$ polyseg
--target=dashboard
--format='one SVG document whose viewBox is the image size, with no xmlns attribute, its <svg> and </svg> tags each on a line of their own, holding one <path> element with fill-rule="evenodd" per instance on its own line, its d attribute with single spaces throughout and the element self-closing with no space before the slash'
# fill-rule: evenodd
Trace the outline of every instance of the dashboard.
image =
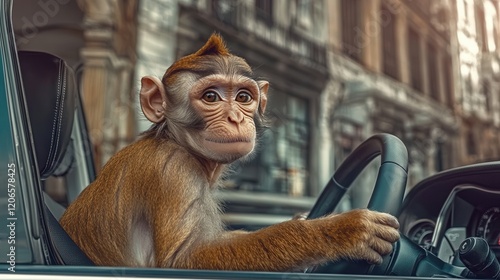
<svg viewBox="0 0 500 280">
<path fill-rule="evenodd" d="M 399 215 L 401 226 L 401 232 L 417 244 L 432 252 L 444 261 L 457 265 L 461 264 L 457 252 L 462 241 L 469 237 L 481 237 L 485 239 L 496 256 L 500 261 L 500 162 L 489 162 L 453 169 L 439 173 L 424 180 L 412 188 L 407 194 Z"/>
</svg>

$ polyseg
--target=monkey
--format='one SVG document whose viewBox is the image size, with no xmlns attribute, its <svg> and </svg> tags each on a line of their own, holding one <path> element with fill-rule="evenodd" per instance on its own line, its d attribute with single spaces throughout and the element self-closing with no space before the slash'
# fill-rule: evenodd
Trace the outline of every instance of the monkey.
<svg viewBox="0 0 500 280">
<path fill-rule="evenodd" d="M 291 271 L 342 259 L 367 261 L 374 264 L 381 264 L 383 256 L 390 253 L 399 236 L 397 219 L 391 215 L 365 209 L 357 209 L 338 214 L 332 214 L 316 219 L 293 219 L 254 231 L 229 231 L 222 221 L 221 207 L 216 195 L 222 176 L 232 162 L 244 159 L 254 152 L 259 130 L 266 125 L 265 113 L 270 82 L 253 78 L 253 72 L 246 60 L 231 53 L 220 35 L 215 32 L 198 51 L 180 58 L 167 68 L 162 78 L 148 76 L 142 77 L 139 98 L 143 114 L 153 124 L 138 139 L 112 156 L 92 183 L 71 203 L 60 220 L 60 224 L 79 247 L 96 265 L 109 266 L 151 267 L 187 269 L 274 271 Z"/>
</svg>

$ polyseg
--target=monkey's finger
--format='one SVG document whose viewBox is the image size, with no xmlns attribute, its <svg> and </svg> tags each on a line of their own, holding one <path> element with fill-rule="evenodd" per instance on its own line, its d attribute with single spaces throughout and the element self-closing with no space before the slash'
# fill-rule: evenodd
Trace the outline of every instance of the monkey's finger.
<svg viewBox="0 0 500 280">
<path fill-rule="evenodd" d="M 393 243 L 400 239 L 400 235 L 399 231 L 391 227 L 383 226 L 382 226 L 376 231 L 375 235 L 380 238 L 386 241 Z"/>
<path fill-rule="evenodd" d="M 374 238 L 371 244 L 370 243 L 371 248 L 377 252 L 381 255 L 386 255 L 392 252 L 393 248 L 393 246 L 391 242 L 388 242 L 385 240 L 377 238 Z"/>
<path fill-rule="evenodd" d="M 366 260 L 368 263 L 378 265 L 382 263 L 383 261 L 383 257 L 377 252 L 371 248 L 369 247 L 367 247 L 362 255 L 362 259 Z"/>
<path fill-rule="evenodd" d="M 385 213 L 378 213 L 377 217 L 376 219 L 377 223 L 385 225 L 398 229 L 400 226 L 399 221 L 393 216 L 389 214 Z"/>
</svg>

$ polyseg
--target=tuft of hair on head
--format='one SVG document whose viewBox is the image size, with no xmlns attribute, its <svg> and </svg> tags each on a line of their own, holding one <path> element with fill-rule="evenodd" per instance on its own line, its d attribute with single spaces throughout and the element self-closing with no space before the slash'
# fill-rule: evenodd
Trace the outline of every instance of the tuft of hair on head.
<svg viewBox="0 0 500 280">
<path fill-rule="evenodd" d="M 182 57 L 171 65 L 166 71 L 163 77 L 162 82 L 165 84 L 171 84 L 172 80 L 168 81 L 175 73 L 184 71 L 186 70 L 191 71 L 202 70 L 199 62 L 207 56 L 232 56 L 227 47 L 222 37 L 217 33 L 213 33 L 209 38 L 205 44 L 196 52 L 186 56 Z"/>
<path fill-rule="evenodd" d="M 222 37 L 217 33 L 213 33 L 202 48 L 197 51 L 194 55 L 196 56 L 213 55 L 220 55 L 225 56 L 230 55 L 230 53 L 226 46 L 226 45 Z"/>
</svg>

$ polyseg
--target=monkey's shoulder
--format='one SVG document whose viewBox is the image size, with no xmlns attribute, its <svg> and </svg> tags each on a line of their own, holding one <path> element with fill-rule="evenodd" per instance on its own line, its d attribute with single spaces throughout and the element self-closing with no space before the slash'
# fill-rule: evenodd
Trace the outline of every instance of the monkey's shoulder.
<svg viewBox="0 0 500 280">
<path fill-rule="evenodd" d="M 206 180 L 202 180 L 205 174 L 200 162 L 188 151 L 183 147 L 171 140 L 165 139 L 142 138 L 121 149 L 113 156 L 109 160 L 100 172 L 96 179 L 88 188 L 93 193 L 103 189 L 124 190 L 129 190 L 142 189 L 142 186 L 151 185 L 162 185 L 164 189 L 170 189 L 180 185 L 191 184 L 201 181 L 205 182 Z M 136 193 L 136 191 L 132 191 L 129 193 Z"/>
<path fill-rule="evenodd" d="M 193 154 L 184 147 L 169 139 L 160 139 L 152 137 L 143 137 L 122 149 L 118 152 L 109 160 L 104 169 L 106 169 L 108 165 L 112 165 L 114 170 L 118 166 L 125 168 L 132 167 L 145 171 L 156 171 L 160 169 L 164 171 L 166 169 L 173 171 L 177 169 L 183 169 L 187 166 L 191 166 L 193 171 L 198 169 L 200 163 Z"/>
<path fill-rule="evenodd" d="M 120 150 L 111 158 L 109 162 L 120 163 L 125 164 L 125 162 L 133 161 L 135 166 L 139 163 L 155 163 L 156 161 L 163 163 L 174 156 L 178 157 L 181 156 L 189 157 L 189 152 L 182 147 L 171 140 L 165 139 L 159 139 L 151 137 L 144 138 L 141 138 Z"/>
</svg>

